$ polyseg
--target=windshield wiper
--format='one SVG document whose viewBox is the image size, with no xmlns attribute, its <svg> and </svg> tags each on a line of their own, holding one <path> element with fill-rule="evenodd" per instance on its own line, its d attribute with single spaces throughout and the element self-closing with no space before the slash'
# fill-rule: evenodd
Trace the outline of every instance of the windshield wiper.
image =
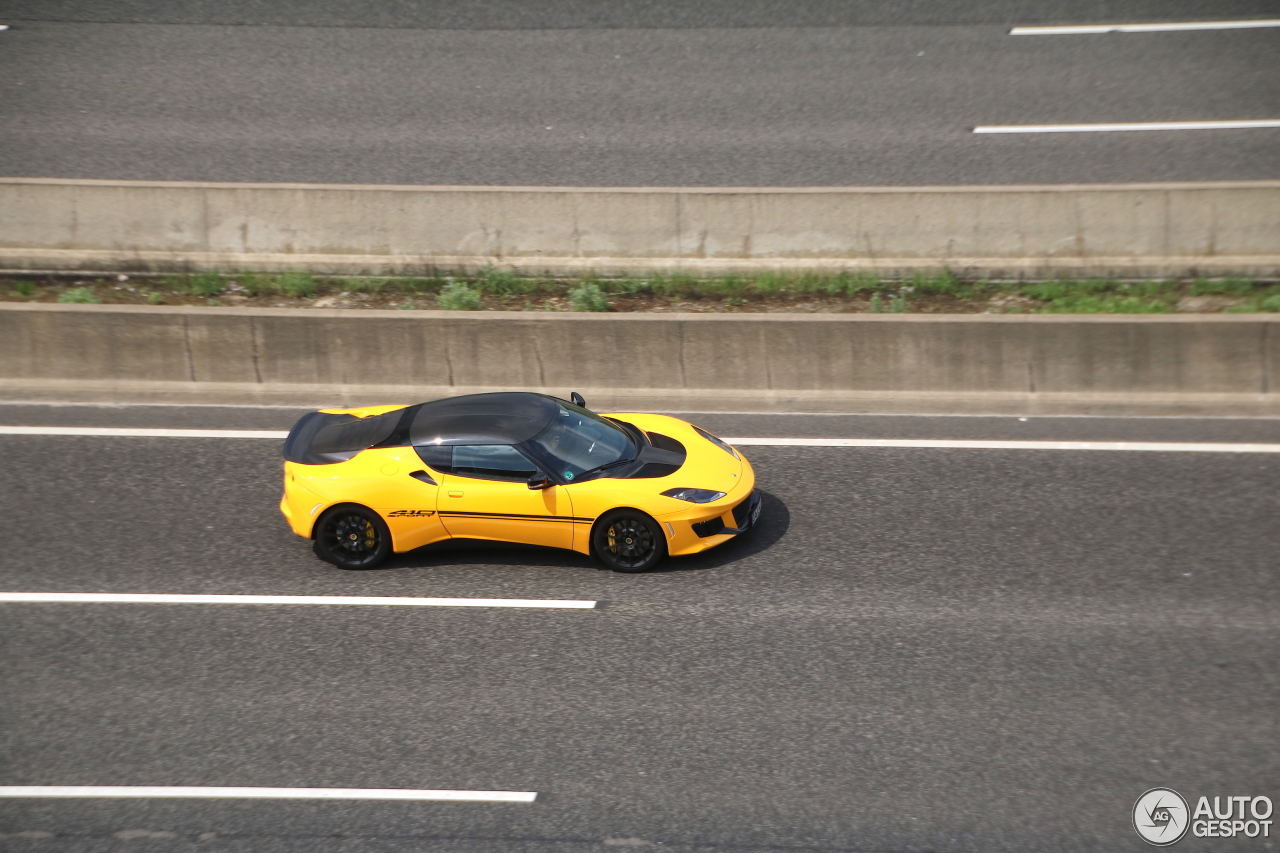
<svg viewBox="0 0 1280 853">
<path fill-rule="evenodd" d="M 593 474 L 600 473 L 606 470 L 635 461 L 636 457 L 616 460 L 612 462 L 603 464 L 578 474 L 574 479 L 580 479 L 588 475 Z"/>
</svg>

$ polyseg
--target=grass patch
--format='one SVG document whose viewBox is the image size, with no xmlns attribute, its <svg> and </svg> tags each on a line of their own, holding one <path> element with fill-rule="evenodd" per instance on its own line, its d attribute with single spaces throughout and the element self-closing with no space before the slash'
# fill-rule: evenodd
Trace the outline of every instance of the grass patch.
<svg viewBox="0 0 1280 853">
<path fill-rule="evenodd" d="M 273 279 L 269 276 L 250 273 L 243 273 L 238 278 L 237 282 L 247 295 L 254 297 L 262 297 L 276 294 L 278 290 Z"/>
<path fill-rule="evenodd" d="M 479 292 L 469 287 L 464 283 L 452 281 L 447 283 L 437 296 L 437 301 L 440 308 L 446 310 L 459 310 L 476 311 L 482 308 Z"/>
<path fill-rule="evenodd" d="M 1163 300 L 1145 299 L 1133 296 L 1084 294 L 1086 295 L 1070 295 L 1055 299 L 1045 306 L 1038 309 L 1038 313 L 1058 313 L 1091 314 L 1107 313 L 1116 314 L 1166 313 L 1173 312 L 1173 306 L 1168 302 Z"/>
<path fill-rule="evenodd" d="M 317 288 L 317 283 L 311 273 L 302 272 L 282 274 L 277 280 L 276 285 L 280 293 L 295 298 L 309 298 L 315 295 Z"/>
<path fill-rule="evenodd" d="M 1196 296 L 1207 295 L 1247 296 L 1254 290 L 1254 282 L 1248 279 L 1240 278 L 1208 279 L 1201 278 L 1192 282 L 1188 290 L 1190 295 Z"/>
<path fill-rule="evenodd" d="M 492 266 L 488 266 L 479 273 L 475 283 L 478 289 L 482 292 L 498 295 L 512 295 L 533 293 L 541 289 L 541 282 L 535 278 L 522 277 L 513 272 L 507 271 L 501 271 Z"/>
<path fill-rule="evenodd" d="M 687 272 L 661 271 L 609 277 L 590 272 L 561 278 L 489 268 L 450 277 L 428 273 L 420 276 L 318 276 L 305 272 L 194 273 L 151 278 L 81 281 L 69 273 L 39 280 L 7 279 L 0 286 L 0 299 L 18 300 L 183 305 L 309 305 L 320 295 L 333 307 L 392 308 L 408 305 L 463 310 L 524 310 L 643 311 L 669 309 L 674 302 L 691 311 L 753 310 L 758 311 L 909 313 L 1165 313 L 1178 310 L 1239 313 L 1280 311 L 1280 283 L 1242 278 L 1125 281 L 1093 278 L 1008 282 L 964 279 L 949 271 L 923 273 L 904 279 L 852 271 L 765 271 L 701 277 Z"/>
<path fill-rule="evenodd" d="M 57 302 L 64 304 L 100 304 L 103 300 L 95 294 L 92 288 L 84 286 L 69 289 L 58 296 Z"/>
<path fill-rule="evenodd" d="M 592 312 L 604 312 L 609 310 L 609 302 L 599 286 L 594 283 L 584 283 L 579 287 L 569 291 L 568 295 L 575 311 Z"/>
<path fill-rule="evenodd" d="M 343 290 L 350 293 L 358 293 L 379 294 L 388 286 L 389 280 L 385 278 L 374 278 L 348 277 L 343 280 Z"/>
<path fill-rule="evenodd" d="M 204 297 L 214 297 L 223 291 L 224 283 L 221 276 L 216 273 L 204 273 L 187 278 L 187 291 L 194 295 Z"/>
</svg>

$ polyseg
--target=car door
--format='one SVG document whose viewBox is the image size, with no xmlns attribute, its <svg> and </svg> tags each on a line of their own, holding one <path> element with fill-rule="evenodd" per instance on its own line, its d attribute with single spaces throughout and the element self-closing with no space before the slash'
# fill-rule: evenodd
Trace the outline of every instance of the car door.
<svg viewBox="0 0 1280 853">
<path fill-rule="evenodd" d="M 568 549 L 572 546 L 573 522 L 571 501 L 563 486 L 535 490 L 528 488 L 528 481 L 537 471 L 537 466 L 511 445 L 459 445 L 450 447 L 452 455 L 440 486 L 437 504 L 441 521 L 452 536 L 534 544 Z"/>
</svg>

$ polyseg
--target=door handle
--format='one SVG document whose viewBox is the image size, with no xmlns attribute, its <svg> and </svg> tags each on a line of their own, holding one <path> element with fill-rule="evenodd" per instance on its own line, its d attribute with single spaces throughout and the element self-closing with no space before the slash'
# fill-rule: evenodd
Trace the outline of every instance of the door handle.
<svg viewBox="0 0 1280 853">
<path fill-rule="evenodd" d="M 464 496 L 464 492 L 460 491 L 449 491 L 448 496 L 452 498 L 460 498 Z"/>
</svg>

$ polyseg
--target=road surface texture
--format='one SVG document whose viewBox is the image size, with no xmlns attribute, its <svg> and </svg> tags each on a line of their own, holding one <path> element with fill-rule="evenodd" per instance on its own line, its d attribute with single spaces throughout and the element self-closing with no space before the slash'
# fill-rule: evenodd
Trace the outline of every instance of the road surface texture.
<svg viewBox="0 0 1280 853">
<path fill-rule="evenodd" d="M 0 175 L 26 177 L 444 185 L 745 186 L 948 185 L 1266 179 L 1280 178 L 1280 128 L 1131 132 L 975 135 L 977 125 L 1072 124 L 1280 119 L 1280 29 L 1011 37 L 1014 25 L 1114 23 L 1280 18 L 1279 0 L 1148 0 L 1078 3 L 1044 0 L 849 2 L 737 0 L 423 2 L 70 2 L 5 0 L 0 11 L 0 109 Z"/>
<path fill-rule="evenodd" d="M 391 788 L 538 791 L 535 804 L 110 800 L 0 800 L 6 851 L 343 851 L 824 851 L 1135 851 L 1148 849 L 1130 826 L 1129 808 L 1145 789 L 1166 784 L 1189 796 L 1278 794 L 1280 710 L 1279 454 L 751 447 L 765 501 L 760 527 L 721 549 L 636 577 L 603 572 L 577 554 L 469 543 L 422 549 L 371 572 L 343 572 L 319 562 L 278 516 L 280 445 L 274 440 L 0 435 L 1 591 L 417 596 L 601 600 L 598 611 L 121 604 L 0 604 L 4 752 L 0 785 L 155 785 Z M 711 414 L 694 420 L 736 435 L 1280 442 L 1280 421 L 1256 420 L 746 416 Z M 219 407 L 71 407 L 0 405 L 3 424 L 280 429 L 296 410 Z M 1178 850 L 1276 850 L 1271 842 L 1186 839 Z"/>
</svg>

